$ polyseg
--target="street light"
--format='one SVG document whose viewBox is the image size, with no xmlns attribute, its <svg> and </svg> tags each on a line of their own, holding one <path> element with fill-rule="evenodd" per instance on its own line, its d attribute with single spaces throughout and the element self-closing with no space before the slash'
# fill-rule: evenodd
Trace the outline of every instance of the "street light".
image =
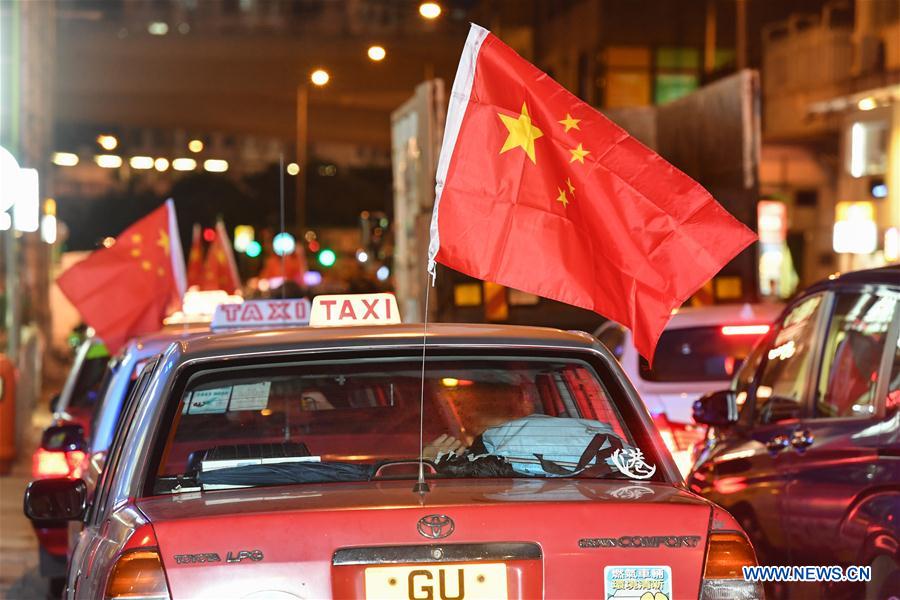
<svg viewBox="0 0 900 600">
<path fill-rule="evenodd" d="M 133 169 L 142 170 L 152 169 L 154 165 L 154 161 L 152 157 L 146 156 L 134 156 L 130 158 L 129 163 Z"/>
<path fill-rule="evenodd" d="M 373 61 L 378 62 L 382 60 L 386 57 L 386 52 L 385 48 L 379 45 L 374 45 L 369 47 L 367 52 L 369 59 Z"/>
<path fill-rule="evenodd" d="M 320 68 L 315 70 L 310 74 L 310 79 L 313 84 L 320 87 L 325 85 L 329 82 L 330 78 L 329 73 L 325 70 Z"/>
<path fill-rule="evenodd" d="M 195 169 L 197 165 L 195 159 L 182 157 L 174 159 L 171 164 L 173 169 L 177 171 L 191 171 Z"/>
<path fill-rule="evenodd" d="M 55 152 L 52 157 L 52 161 L 55 165 L 68 167 L 77 165 L 79 162 L 79 156 L 73 153 L 63 152 Z"/>
<path fill-rule="evenodd" d="M 115 149 L 118 145 L 118 141 L 115 136 L 102 134 L 97 137 L 97 141 L 100 146 L 105 150 L 110 151 Z"/>
<path fill-rule="evenodd" d="M 204 145 L 202 141 L 198 139 L 194 139 L 189 141 L 188 146 L 189 150 L 194 153 L 198 153 L 202 151 L 204 147 Z"/>
<path fill-rule="evenodd" d="M 431 20 L 436 19 L 442 12 L 441 6 L 435 2 L 422 2 L 419 7 L 419 12 L 422 17 Z"/>
<path fill-rule="evenodd" d="M 94 159 L 97 165 L 103 168 L 108 168 L 112 169 L 121 167 L 122 163 L 121 157 L 116 155 L 96 155 Z"/>
</svg>

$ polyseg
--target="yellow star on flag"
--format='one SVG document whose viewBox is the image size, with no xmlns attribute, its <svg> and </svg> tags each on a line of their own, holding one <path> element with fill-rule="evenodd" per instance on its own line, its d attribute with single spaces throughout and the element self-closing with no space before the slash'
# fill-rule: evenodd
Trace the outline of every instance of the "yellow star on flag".
<svg viewBox="0 0 900 600">
<path fill-rule="evenodd" d="M 170 254 L 170 242 L 169 237 L 164 230 L 160 229 L 159 233 L 159 237 L 156 243 L 162 248 L 167 256 Z"/>
<path fill-rule="evenodd" d="M 140 244 L 142 241 L 142 236 L 139 234 L 132 234 L 131 237 L 131 242 L 134 244 Z"/>
<path fill-rule="evenodd" d="M 559 195 L 555 200 L 562 203 L 564 207 L 567 206 L 567 205 L 569 201 L 564 190 L 563 189 L 558 187 L 558 191 Z"/>
<path fill-rule="evenodd" d="M 574 197 L 575 193 L 575 188 L 573 184 L 571 183 L 570 178 L 567 177 L 566 182 L 568 188 L 571 195 Z"/>
<path fill-rule="evenodd" d="M 499 113 L 498 115 L 508 131 L 508 135 L 502 148 L 499 153 L 501 154 L 518 147 L 522 148 L 533 163 L 536 164 L 535 149 L 534 143 L 537 138 L 542 137 L 543 134 L 541 130 L 533 125 L 525 103 L 523 102 L 521 113 L 518 117 L 512 117 Z"/>
<path fill-rule="evenodd" d="M 577 147 L 569 150 L 572 155 L 570 161 L 570 163 L 577 160 L 582 164 L 584 164 L 584 157 L 590 153 L 590 151 L 584 149 L 580 142 Z"/>
<path fill-rule="evenodd" d="M 566 134 L 571 129 L 581 130 L 578 124 L 581 120 L 573 118 L 568 112 L 564 119 L 557 122 L 564 126 Z"/>
</svg>

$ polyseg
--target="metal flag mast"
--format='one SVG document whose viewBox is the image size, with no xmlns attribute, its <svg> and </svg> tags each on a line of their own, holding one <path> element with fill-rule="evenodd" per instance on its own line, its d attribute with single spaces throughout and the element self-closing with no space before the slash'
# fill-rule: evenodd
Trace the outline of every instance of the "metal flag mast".
<svg viewBox="0 0 900 600">
<path fill-rule="evenodd" d="M 427 334 L 429 299 L 430 288 L 433 283 L 433 278 L 430 286 L 428 281 L 426 287 L 424 311 L 423 335 L 420 390 L 420 403 L 419 410 L 420 414 L 419 433 L 418 479 L 413 489 L 414 492 L 418 493 L 424 497 L 424 494 L 430 491 L 430 487 L 424 477 L 424 409 L 425 377 Z"/>
<path fill-rule="evenodd" d="M 284 164 L 284 154 L 280 152 L 279 159 L 279 184 L 280 206 L 280 233 L 283 237 L 285 233 L 285 196 L 284 173 L 285 169 Z M 281 295 L 283 301 L 286 297 L 286 255 L 282 252 L 280 256 L 282 282 L 281 283 Z M 274 238 L 273 240 L 273 251 L 274 249 Z"/>
</svg>

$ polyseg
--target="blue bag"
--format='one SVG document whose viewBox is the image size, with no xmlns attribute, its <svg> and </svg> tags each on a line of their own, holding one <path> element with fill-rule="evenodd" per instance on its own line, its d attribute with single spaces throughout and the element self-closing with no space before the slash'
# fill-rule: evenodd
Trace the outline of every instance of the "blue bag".
<svg viewBox="0 0 900 600">
<path fill-rule="evenodd" d="M 534 414 L 526 417 L 510 421 L 501 426 L 488 428 L 482 435 L 482 443 L 489 454 L 506 458 L 517 473 L 541 476 L 564 476 L 583 474 L 600 475 L 611 472 L 614 464 L 609 457 L 615 449 L 628 448 L 608 423 L 582 418 L 566 418 Z"/>
</svg>

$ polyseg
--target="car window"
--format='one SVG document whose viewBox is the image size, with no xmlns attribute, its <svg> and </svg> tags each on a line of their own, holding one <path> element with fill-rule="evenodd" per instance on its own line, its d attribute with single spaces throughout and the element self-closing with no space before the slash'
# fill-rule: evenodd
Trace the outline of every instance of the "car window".
<svg viewBox="0 0 900 600">
<path fill-rule="evenodd" d="M 731 382 L 730 389 L 735 392 L 735 398 L 738 408 L 742 410 L 743 417 L 743 406 L 750 406 L 746 402 L 749 392 L 750 387 L 756 375 L 763 358 L 768 350 L 768 336 L 757 341 L 750 353 L 740 367 L 737 373 Z"/>
<path fill-rule="evenodd" d="M 206 483 L 212 477 L 222 477 L 219 468 L 239 468 L 233 461 L 219 466 L 223 457 L 278 461 L 284 452 L 291 452 L 293 466 L 270 467 L 268 474 L 235 472 L 234 477 L 248 477 L 245 485 L 266 485 L 272 470 L 317 470 L 316 476 L 332 481 L 352 481 L 362 473 L 369 478 L 385 461 L 415 461 L 419 455 L 421 359 L 399 357 L 242 368 L 210 369 L 194 374 L 163 427 L 156 432 L 158 465 L 155 480 L 148 481 L 151 493 L 167 493 Z M 634 436 L 618 408 L 628 402 L 620 388 L 613 398 L 592 364 L 573 358 L 479 356 L 430 358 L 425 373 L 423 437 L 425 443 L 450 435 L 472 450 L 472 457 L 492 456 L 489 439 L 510 423 L 514 429 L 528 417 L 540 416 L 540 433 L 525 456 L 504 457 L 538 463 L 537 452 L 551 453 L 556 446 L 572 446 L 571 437 L 576 431 L 612 434 L 626 445 L 634 445 Z M 459 477 L 479 476 L 467 467 L 439 475 Z M 308 473 L 298 475 L 294 483 L 305 483 Z M 587 447 L 587 443 L 576 450 L 579 456 Z M 405 476 L 414 477 L 415 469 L 407 471 Z"/>
<path fill-rule="evenodd" d="M 102 355 L 87 358 L 85 359 L 77 376 L 67 408 L 85 408 L 92 407 L 96 402 L 99 396 L 99 390 L 110 361 L 108 355 Z"/>
<path fill-rule="evenodd" d="M 600 342 L 614 355 L 617 360 L 621 360 L 625 350 L 624 346 L 625 342 L 626 332 L 625 328 L 615 323 L 611 323 L 598 333 L 597 337 Z"/>
<path fill-rule="evenodd" d="M 888 414 L 892 413 L 900 408 L 900 337 L 898 337 L 897 344 L 894 351 L 893 365 L 891 370 L 891 374 L 889 379 L 886 403 L 886 407 Z"/>
<path fill-rule="evenodd" d="M 816 326 L 823 299 L 823 295 L 815 295 L 802 300 L 789 311 L 782 320 L 772 343 L 767 350 L 756 390 L 754 418 L 757 424 L 768 424 L 800 417 L 803 402 L 806 397 L 809 373 L 815 358 L 814 338 Z"/>
<path fill-rule="evenodd" d="M 142 395 L 150 379 L 150 375 L 155 365 L 155 360 L 141 374 L 132 392 L 126 399 L 122 415 L 117 424 L 112 446 L 98 482 L 95 499 L 87 516 L 88 522 L 99 523 L 105 516 L 105 505 L 109 496 L 111 481 L 122 455 L 124 442 L 131 427 L 132 419 L 138 405 L 137 399 Z"/>
<path fill-rule="evenodd" d="M 875 396 L 878 383 L 878 374 L 885 346 L 888 329 L 897 308 L 897 300 L 892 296 L 865 293 L 842 293 L 837 295 L 825 342 L 815 406 L 815 417 L 820 418 L 853 417 L 867 417 L 875 413 Z"/>
<path fill-rule="evenodd" d="M 110 386 L 121 364 L 121 357 L 117 357 L 110 360 L 107 368 L 97 389 L 97 396 L 99 399 L 97 406 L 92 415 L 91 419 L 90 436 L 92 438 L 97 428 L 98 420 L 104 409 L 104 405 L 106 404 Z"/>
<path fill-rule="evenodd" d="M 760 334 L 732 334 L 728 328 L 720 326 L 705 326 L 664 330 L 657 345 L 652 369 L 645 358 L 640 357 L 639 370 L 642 379 L 659 382 L 712 381 L 727 381 L 731 379 L 749 353 Z"/>
</svg>

